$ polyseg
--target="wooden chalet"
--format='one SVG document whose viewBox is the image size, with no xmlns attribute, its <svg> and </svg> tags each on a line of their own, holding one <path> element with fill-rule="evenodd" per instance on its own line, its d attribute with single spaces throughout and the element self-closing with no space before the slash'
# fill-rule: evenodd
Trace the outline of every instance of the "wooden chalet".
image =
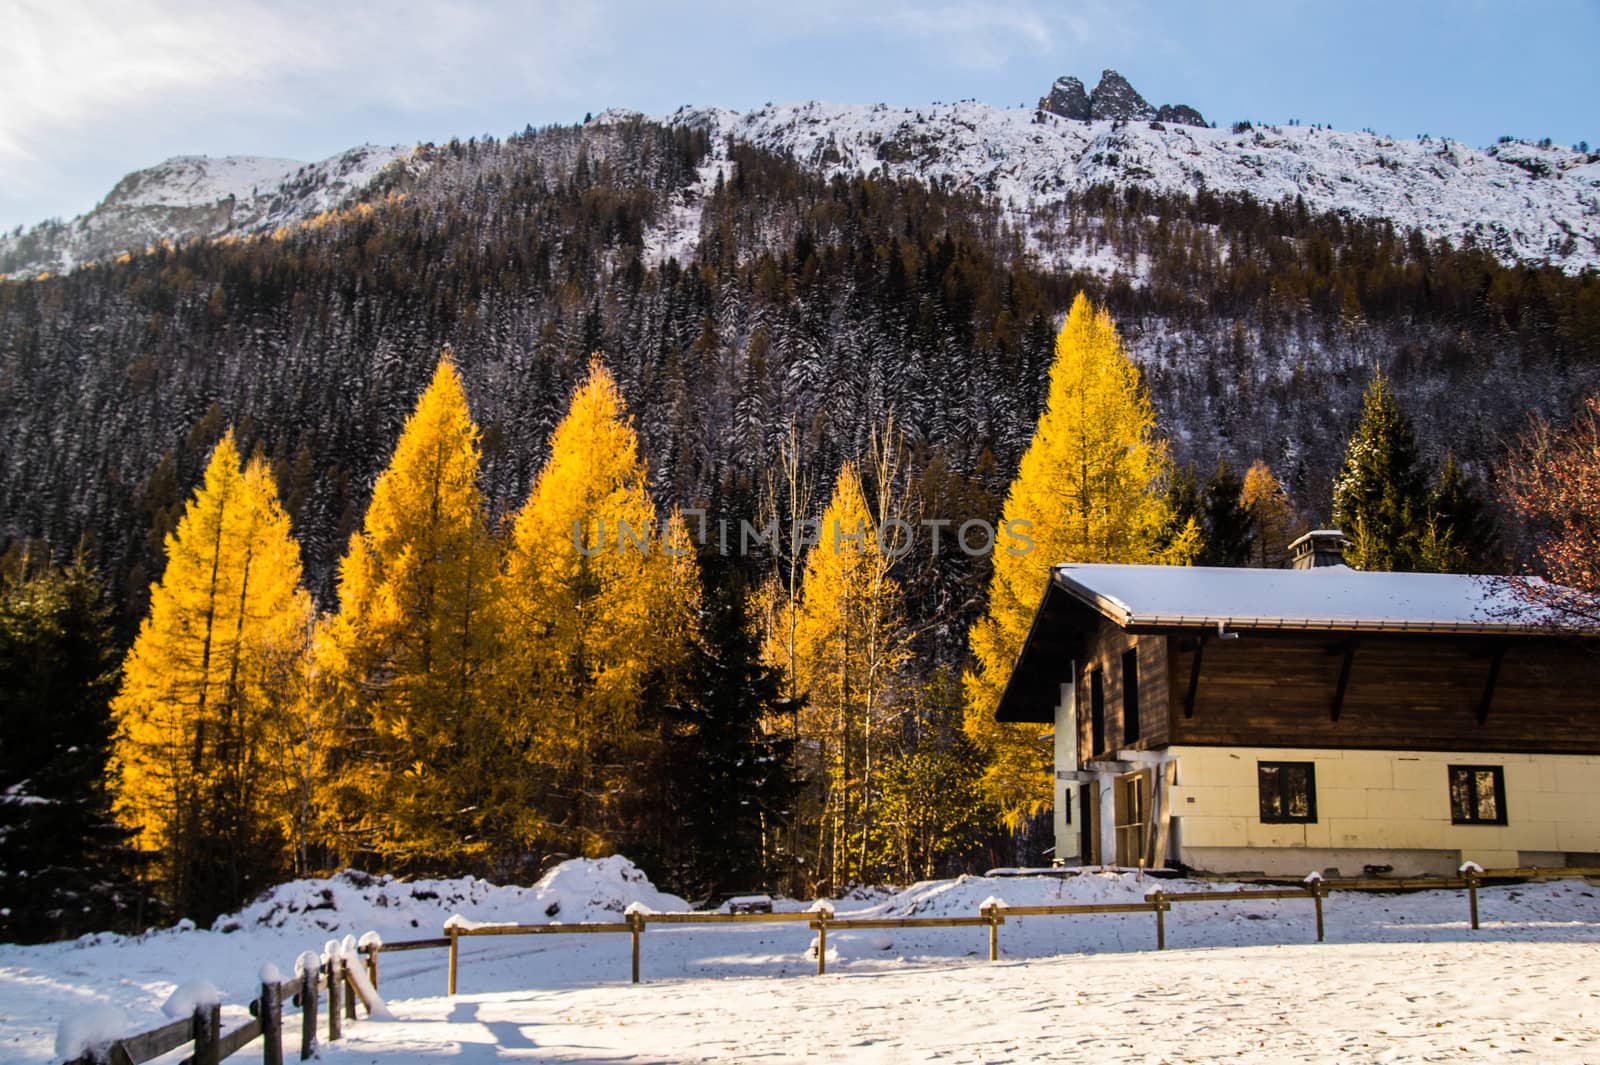
<svg viewBox="0 0 1600 1065">
<path fill-rule="evenodd" d="M 1342 564 L 1340 533 L 1320 530 L 1295 542 L 1293 568 L 1285 570 L 1070 564 L 1055 567 L 1000 705 L 998 721 L 1054 723 L 1056 862 L 1281 875 L 1336 869 L 1342 874 L 1447 875 L 1468 859 L 1486 866 L 1600 865 L 1600 640 L 1560 634 L 1501 577 L 1354 571 Z"/>
</svg>

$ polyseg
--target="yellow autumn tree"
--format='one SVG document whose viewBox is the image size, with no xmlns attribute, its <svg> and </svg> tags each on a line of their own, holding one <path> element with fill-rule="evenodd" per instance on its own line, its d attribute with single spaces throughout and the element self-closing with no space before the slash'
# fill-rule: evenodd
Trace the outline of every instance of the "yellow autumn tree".
<svg viewBox="0 0 1600 1065">
<path fill-rule="evenodd" d="M 1240 496 L 1240 504 L 1251 521 L 1253 536 L 1250 564 L 1263 568 L 1282 568 L 1289 560 L 1289 546 L 1298 533 L 1299 524 L 1283 487 L 1263 460 L 1257 459 L 1246 472 Z"/>
<path fill-rule="evenodd" d="M 399 870 L 492 871 L 526 838 L 526 803 L 515 774 L 505 771 L 509 756 L 493 701 L 485 696 L 499 641 L 493 599 L 498 558 L 479 489 L 480 441 L 457 370 L 447 353 L 403 428 L 390 463 L 376 481 L 361 530 L 353 534 L 339 571 L 338 612 L 318 628 L 316 652 L 320 691 L 332 734 L 325 813 L 330 842 L 345 860 L 371 852 Z"/>
<path fill-rule="evenodd" d="M 807 555 L 793 630 L 794 687 L 806 698 L 798 720 L 800 745 L 815 792 L 809 813 L 818 883 L 834 889 L 870 878 L 887 859 L 873 843 L 875 774 L 888 759 L 886 726 L 909 655 L 909 641 L 900 585 L 890 576 L 895 542 L 887 533 L 880 545 L 878 530 L 887 523 L 869 508 L 856 465 L 847 462 L 839 473 L 832 496 L 820 519 L 816 542 Z M 893 478 L 880 477 L 879 496 L 892 492 Z M 773 646 L 769 651 L 783 654 L 788 649 Z"/>
<path fill-rule="evenodd" d="M 312 605 L 301 584 L 301 557 L 267 465 L 257 457 L 243 470 L 230 430 L 213 450 L 201 485 L 166 541 L 167 568 L 151 592 L 151 609 L 125 662 L 122 686 L 112 706 L 117 728 L 111 769 L 118 817 L 138 830 L 137 847 L 153 856 L 165 897 L 177 912 L 205 919 L 247 898 L 284 869 L 286 854 L 284 764 L 301 756 L 292 720 Z"/>
<path fill-rule="evenodd" d="M 1192 520 L 1176 527 L 1164 489 L 1171 468 L 1166 446 L 1158 436 L 1153 408 L 1108 313 L 1079 293 L 1057 337 L 1046 406 L 1003 505 L 1003 527 L 1023 530 L 1033 543 L 1026 551 L 1004 534 L 995 552 L 986 613 L 969 632 L 975 667 L 964 676 L 967 733 L 990 757 L 983 788 L 1012 825 L 1049 808 L 1052 801 L 1051 752 L 1040 739 L 1047 726 L 998 724 L 993 717 L 1052 568 L 1057 562 L 1189 564 L 1199 547 L 1200 535 Z"/>
<path fill-rule="evenodd" d="M 633 731 L 644 699 L 681 660 L 695 632 L 700 590 L 691 541 L 682 520 L 673 512 L 664 530 L 647 488 L 648 471 L 616 381 L 596 358 L 551 437 L 549 458 L 515 519 L 497 596 L 508 640 L 502 660 L 499 693 L 510 740 L 538 777 L 542 837 L 568 853 L 601 854 L 612 846 L 605 827 L 611 784 L 622 770 L 617 757 L 635 739 Z"/>
</svg>

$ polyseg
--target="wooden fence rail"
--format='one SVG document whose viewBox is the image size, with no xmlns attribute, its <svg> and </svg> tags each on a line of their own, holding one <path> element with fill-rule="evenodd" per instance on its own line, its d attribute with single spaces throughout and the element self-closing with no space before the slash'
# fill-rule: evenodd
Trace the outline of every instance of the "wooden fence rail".
<svg viewBox="0 0 1600 1065">
<path fill-rule="evenodd" d="M 355 1020 L 358 1000 L 372 1013 L 372 1004 L 362 1001 L 358 986 L 339 955 L 330 955 L 325 963 L 288 980 L 262 982 L 258 996 L 249 1003 L 250 1019 L 229 1031 L 222 1028 L 220 1002 L 200 1006 L 189 1016 L 94 1048 L 66 1065 L 141 1065 L 193 1044 L 192 1051 L 180 1065 L 216 1065 L 260 1039 L 263 1065 L 284 1065 L 283 1041 L 284 1003 L 289 1003 L 301 1009 L 299 1061 L 317 1057 L 318 1018 L 322 991 L 327 991 L 327 1037 L 330 1042 L 341 1039 L 343 1019 Z M 422 949 L 415 942 L 386 948 L 375 943 L 361 948 L 368 972 L 376 988 L 377 954 L 380 949 Z"/>
<path fill-rule="evenodd" d="M 817 973 L 825 974 L 828 931 L 895 928 L 979 927 L 987 929 L 990 961 L 999 959 L 999 930 L 1008 918 L 1143 913 L 1155 916 L 1157 949 L 1165 949 L 1165 916 L 1175 904 L 1312 900 L 1318 942 L 1324 942 L 1324 898 L 1336 891 L 1399 892 L 1445 889 L 1467 892 L 1471 929 L 1480 928 L 1478 890 L 1485 882 L 1549 878 L 1600 878 L 1600 867 L 1480 869 L 1468 864 L 1457 878 L 1315 878 L 1283 886 L 1210 891 L 1168 892 L 1156 887 L 1140 902 L 1024 906 L 984 905 L 977 916 L 836 918 L 830 910 L 778 913 L 661 913 L 630 911 L 622 922 L 566 924 L 447 924 L 442 937 L 364 945 L 360 948 L 372 987 L 378 987 L 380 953 L 448 949 L 448 994 L 456 995 L 462 937 L 586 934 L 629 934 L 632 940 L 631 973 L 633 983 L 640 983 L 640 938 L 649 925 L 684 925 L 804 922 L 817 933 Z M 249 1004 L 252 1019 L 229 1031 L 222 1031 L 219 1005 L 203 1006 L 192 1015 L 119 1040 L 66 1065 L 141 1065 L 192 1043 L 194 1049 L 183 1065 L 214 1065 L 261 1039 L 263 1065 L 283 1065 L 284 1002 L 301 1008 L 300 1061 L 315 1057 L 320 993 L 328 990 L 327 1037 L 331 1042 L 341 1038 L 343 1020 L 356 1020 L 359 988 L 336 954 L 319 969 L 277 984 L 263 983 L 259 996 Z M 1234 882 L 1286 885 L 1282 879 L 1265 878 L 1243 881 Z"/>
<path fill-rule="evenodd" d="M 1334 891 L 1409 892 L 1433 889 L 1465 890 L 1468 895 L 1471 929 L 1479 929 L 1478 889 L 1484 882 L 1545 877 L 1600 877 L 1600 868 L 1531 868 L 1479 870 L 1467 865 L 1461 876 L 1449 878 L 1309 878 L 1292 886 L 1171 892 L 1156 887 L 1140 902 L 1019 906 L 984 905 L 977 916 L 837 918 L 829 910 L 782 913 L 675 913 L 629 912 L 624 922 L 581 924 L 505 925 L 447 925 L 445 937 L 381 945 L 380 951 L 449 948 L 447 994 L 457 994 L 461 939 L 479 936 L 628 933 L 632 938 L 631 980 L 640 983 L 640 938 L 649 925 L 805 922 L 816 934 L 817 974 L 826 973 L 827 934 L 831 931 L 896 928 L 986 927 L 991 961 L 999 958 L 999 928 L 1011 917 L 1153 913 L 1157 949 L 1165 949 L 1165 917 L 1174 905 L 1200 903 L 1248 903 L 1303 899 L 1311 902 L 1317 943 L 1325 942 L 1324 900 Z M 1253 883 L 1284 885 L 1282 879 L 1256 878 Z"/>
</svg>

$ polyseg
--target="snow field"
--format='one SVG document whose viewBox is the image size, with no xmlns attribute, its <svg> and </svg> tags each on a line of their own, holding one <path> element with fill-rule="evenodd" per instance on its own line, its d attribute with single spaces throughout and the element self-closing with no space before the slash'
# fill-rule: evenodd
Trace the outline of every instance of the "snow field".
<svg viewBox="0 0 1600 1065">
<path fill-rule="evenodd" d="M 327 1062 L 388 1062 L 447 1059 L 462 1065 L 515 1060 L 573 1063 L 746 1061 L 905 1062 L 1247 1062 L 1593 1061 L 1600 1052 L 1600 987 L 1590 977 L 1596 952 L 1591 944 L 1449 943 L 1252 947 L 1069 956 L 992 964 L 953 960 L 911 968 L 865 969 L 818 977 L 757 977 L 736 982 L 702 977 L 643 984 L 493 992 L 392 1002 L 399 1023 L 350 1025 L 345 1041 L 324 1050 Z"/>
<path fill-rule="evenodd" d="M 1074 1060 L 1113 1051 L 1132 1060 L 1420 1060 L 1427 1055 L 1489 1059 L 1525 1044 L 1539 1061 L 1596 1059 L 1594 962 L 1600 958 L 1600 898 L 1588 883 L 1572 881 L 1482 889 L 1483 931 L 1470 931 L 1463 891 L 1405 895 L 1334 894 L 1326 903 L 1329 944 L 1317 945 L 1310 901 L 1178 904 L 1166 915 L 1168 951 L 1156 953 L 1153 914 L 1008 918 L 999 935 L 1001 962 L 987 962 L 987 928 L 830 930 L 828 976 L 817 977 L 807 923 L 651 926 L 641 938 L 642 986 L 629 985 L 629 935 L 490 937 L 462 941 L 458 997 L 445 998 L 446 950 L 382 954 L 380 989 L 397 1021 L 362 1020 L 346 1027 L 347 1042 L 326 1051 L 336 1058 L 397 1062 L 429 1057 L 535 1056 L 557 1061 L 796 1059 L 808 1048 L 826 1060 Z M 531 888 L 500 887 L 472 879 L 405 882 L 351 875 L 286 884 L 208 930 L 158 931 L 136 937 L 96 936 L 40 947 L 0 946 L 0 1062 L 50 1062 L 59 1026 L 120 1010 L 126 1035 L 162 1022 L 161 1005 L 180 983 L 207 980 L 223 993 L 225 1026 L 241 1021 L 265 962 L 281 966 L 324 941 L 374 931 L 386 942 L 438 936 L 448 916 L 458 912 L 476 922 L 617 921 L 632 902 L 659 911 L 683 910 L 684 901 L 656 891 L 626 859 L 564 863 Z M 991 896 L 1013 906 L 1141 901 L 1157 884 L 1170 893 L 1218 886 L 1122 874 L 1075 877 L 966 877 L 833 901 L 835 917 L 975 916 Z M 808 903 L 775 898 L 778 912 L 806 910 Z"/>
</svg>

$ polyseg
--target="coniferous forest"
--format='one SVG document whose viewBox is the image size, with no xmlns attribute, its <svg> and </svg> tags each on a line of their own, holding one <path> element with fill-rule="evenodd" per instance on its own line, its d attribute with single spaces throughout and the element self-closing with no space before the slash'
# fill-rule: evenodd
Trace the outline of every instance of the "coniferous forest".
<svg viewBox="0 0 1600 1065">
<path fill-rule="evenodd" d="M 702 132 L 635 121 L 425 147 L 426 172 L 396 168 L 366 203 L 263 238 L 164 246 L 54 278 L 0 283 L 0 768 L 1 934 L 52 936 L 166 915 L 208 920 L 285 876 L 339 867 L 528 878 L 572 854 L 628 853 L 662 886 L 695 898 L 758 887 L 809 892 L 1042 860 L 1032 827 L 1049 798 L 1045 745 L 988 721 L 1050 563 L 1071 560 L 1278 566 L 1297 531 L 1336 522 L 1354 537 L 1352 560 L 1372 568 L 1543 573 L 1587 588 L 1588 496 L 1551 490 L 1550 469 L 1579 473 L 1600 380 L 1600 277 L 1500 261 L 1374 222 L 1206 193 L 1192 199 L 1104 189 L 1072 200 L 1057 224 L 1150 265 L 1143 279 L 1042 269 L 993 204 L 946 188 L 870 177 L 820 179 L 792 161 L 732 143 L 691 256 L 663 260 L 651 236 L 713 147 Z M 878 531 L 1028 521 L 1036 552 L 901 549 Z M 1088 453 L 1116 456 L 1114 474 L 1072 482 Z M 741 522 L 778 533 L 740 551 Z"/>
</svg>

